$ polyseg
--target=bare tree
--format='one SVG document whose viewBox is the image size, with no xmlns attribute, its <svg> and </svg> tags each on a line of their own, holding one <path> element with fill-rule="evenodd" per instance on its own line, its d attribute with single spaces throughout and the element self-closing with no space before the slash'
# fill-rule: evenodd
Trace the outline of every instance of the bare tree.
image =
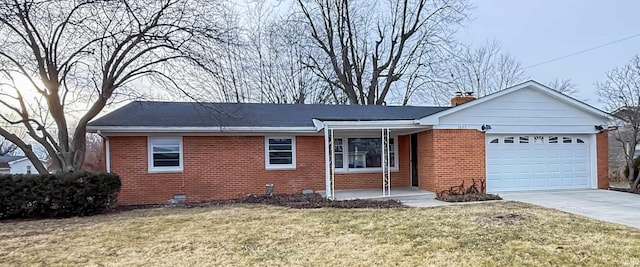
<svg viewBox="0 0 640 267">
<path fill-rule="evenodd" d="M 445 86 L 441 86 L 433 89 L 437 94 L 433 96 L 435 102 L 440 103 L 447 102 L 452 94 L 457 91 L 468 92 L 472 92 L 479 97 L 498 91 L 505 89 L 511 86 L 526 80 L 527 78 L 520 62 L 506 52 L 503 52 L 498 42 L 494 40 L 477 49 L 467 45 L 457 53 L 457 57 L 450 62 L 449 69 L 452 81 Z"/>
<path fill-rule="evenodd" d="M 18 119 L 12 119 L 6 114 L 0 118 L 13 125 L 22 125 L 26 130 L 29 137 L 43 146 L 51 159 L 54 169 L 61 171 L 73 171 L 82 167 L 86 146 L 86 125 L 107 105 L 115 100 L 130 96 L 137 87 L 145 83 L 169 85 L 184 91 L 180 84 L 194 77 L 181 79 L 181 75 L 191 69 L 212 74 L 216 59 L 211 53 L 218 51 L 226 29 L 219 21 L 220 14 L 226 12 L 222 1 L 173 0 L 55 1 L 9 0 L 0 3 L 0 80 L 5 81 L 0 89 L 0 104 Z M 47 171 L 27 142 L 5 127 L 0 127 L 0 135 L 18 146 L 31 161 L 40 173 Z M 75 127 L 69 127 L 69 121 L 74 121 Z"/>
<path fill-rule="evenodd" d="M 617 131 L 610 132 L 622 147 L 627 168 L 629 169 L 628 176 L 628 180 L 632 191 L 637 190 L 640 180 L 636 176 L 634 165 L 635 149 L 640 140 L 640 56 L 636 55 L 624 66 L 615 68 L 607 73 L 607 79 L 603 82 L 596 83 L 597 93 L 600 99 L 617 118 L 622 125 Z"/>
<path fill-rule="evenodd" d="M 87 134 L 87 140 L 85 156 L 81 169 L 89 171 L 105 171 L 106 167 L 106 162 L 104 150 L 104 143 L 102 137 L 97 134 Z"/>
<path fill-rule="evenodd" d="M 450 54 L 454 43 L 452 36 L 457 26 L 465 19 L 469 5 L 466 0 L 392 0 L 387 2 L 377 1 L 333 0 L 298 0 L 298 4 L 307 27 L 309 36 L 315 45 L 322 53 L 310 55 L 306 63 L 310 68 L 314 68 L 327 83 L 343 92 L 347 97 L 350 104 L 384 104 L 387 96 L 392 90 L 407 90 L 407 87 L 418 83 L 408 81 L 413 73 L 421 73 L 428 76 L 435 58 L 438 54 Z"/>
<path fill-rule="evenodd" d="M 563 79 L 557 78 L 547 83 L 547 86 L 557 91 L 570 96 L 575 96 L 577 92 L 576 85 L 570 80 L 572 79 Z"/>
<path fill-rule="evenodd" d="M 307 68 L 303 63 L 308 54 L 315 53 L 307 38 L 300 34 L 306 30 L 305 26 L 287 11 L 283 11 L 277 2 L 262 0 L 245 0 L 246 7 L 238 9 L 233 13 L 223 19 L 229 26 L 239 25 L 240 31 L 229 32 L 228 38 L 238 42 L 228 43 L 221 55 L 220 74 L 209 82 L 221 90 L 212 91 L 212 98 L 228 102 L 292 103 L 322 103 L 333 102 L 326 83 L 322 82 L 314 73 L 312 69 Z"/>
<path fill-rule="evenodd" d="M 298 33 L 306 29 L 296 21 L 289 19 L 271 22 L 265 29 L 263 47 L 262 62 L 257 66 L 262 70 L 258 73 L 265 76 L 259 80 L 263 83 L 260 87 L 263 102 L 278 103 L 325 103 L 340 101 L 331 97 L 331 85 L 323 82 L 312 70 L 304 65 L 307 55 L 317 53 L 307 44 L 307 40 Z"/>
<path fill-rule="evenodd" d="M 480 97 L 505 89 L 529 79 L 522 66 L 518 60 L 508 53 L 503 51 L 498 42 L 494 40 L 487 43 L 481 47 L 475 48 L 469 45 L 464 47 L 456 53 L 456 57 L 448 63 L 447 71 L 450 76 L 450 80 L 444 80 L 438 83 L 431 83 L 426 85 L 429 87 L 430 98 L 425 100 L 439 104 L 447 103 L 452 95 L 457 91 L 466 92 L 473 92 L 476 96 Z M 556 79 L 546 84 L 551 88 L 565 94 L 573 95 L 577 92 L 575 84 L 569 79 Z"/>
</svg>

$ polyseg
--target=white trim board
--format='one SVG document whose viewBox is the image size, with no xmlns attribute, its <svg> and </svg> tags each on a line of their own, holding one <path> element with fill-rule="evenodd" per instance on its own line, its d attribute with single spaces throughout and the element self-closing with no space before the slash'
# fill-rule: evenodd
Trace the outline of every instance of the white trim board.
<svg viewBox="0 0 640 267">
<path fill-rule="evenodd" d="M 315 133 L 317 132 L 315 127 L 171 127 L 155 126 L 151 127 L 147 126 L 88 126 L 87 128 L 88 132 L 95 132 L 100 131 L 104 134 L 119 133 L 239 133 L 246 132 L 250 133 L 254 132 L 267 133 Z"/>
</svg>

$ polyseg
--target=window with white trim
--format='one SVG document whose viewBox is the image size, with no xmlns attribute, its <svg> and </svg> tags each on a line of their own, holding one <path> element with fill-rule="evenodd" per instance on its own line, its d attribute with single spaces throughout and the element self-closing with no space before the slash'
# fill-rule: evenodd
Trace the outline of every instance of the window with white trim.
<svg viewBox="0 0 640 267">
<path fill-rule="evenodd" d="M 344 139 L 338 138 L 334 138 L 334 164 L 335 168 L 343 168 L 344 164 L 343 140 Z"/>
<path fill-rule="evenodd" d="M 295 137 L 266 137 L 265 144 L 266 144 L 265 151 L 265 163 L 267 169 L 280 169 L 295 168 L 296 163 L 295 154 Z"/>
<path fill-rule="evenodd" d="M 334 156 L 335 168 L 342 171 L 355 170 L 380 170 L 382 163 L 382 139 L 379 137 L 339 137 L 334 139 Z M 396 157 L 397 150 L 395 144 L 395 138 L 389 138 L 389 163 L 391 168 L 396 169 L 397 162 Z"/>
<path fill-rule="evenodd" d="M 174 172 L 183 170 L 182 140 L 182 137 L 148 137 L 149 158 L 149 172 Z"/>
</svg>

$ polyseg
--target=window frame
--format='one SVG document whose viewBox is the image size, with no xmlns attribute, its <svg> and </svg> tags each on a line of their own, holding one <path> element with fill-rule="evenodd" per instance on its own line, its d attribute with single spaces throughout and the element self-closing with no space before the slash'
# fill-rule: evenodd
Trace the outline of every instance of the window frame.
<svg viewBox="0 0 640 267">
<path fill-rule="evenodd" d="M 296 136 L 265 136 L 264 141 L 264 146 L 265 170 L 296 170 Z M 292 151 L 292 164 L 270 164 L 269 157 L 269 139 L 291 139 Z"/>
<path fill-rule="evenodd" d="M 371 173 L 382 172 L 382 167 L 356 168 L 349 168 L 349 145 L 348 138 L 378 138 L 382 139 L 380 135 L 341 135 L 339 136 L 335 136 L 334 139 L 342 139 L 343 152 L 343 164 L 342 169 L 335 165 L 335 173 Z M 392 172 L 399 172 L 399 156 L 398 149 L 399 151 L 398 135 L 393 135 L 389 138 L 394 140 L 394 147 L 393 151 L 394 155 L 394 166 L 391 166 L 389 170 Z M 335 159 L 335 151 L 333 157 Z"/>
<path fill-rule="evenodd" d="M 148 173 L 160 173 L 183 172 L 184 170 L 184 163 L 183 140 L 182 136 L 177 137 L 173 136 L 147 136 L 148 160 Z M 157 142 L 161 140 L 177 140 L 179 145 L 179 166 L 165 166 L 157 167 L 153 166 L 153 150 L 154 142 Z"/>
</svg>

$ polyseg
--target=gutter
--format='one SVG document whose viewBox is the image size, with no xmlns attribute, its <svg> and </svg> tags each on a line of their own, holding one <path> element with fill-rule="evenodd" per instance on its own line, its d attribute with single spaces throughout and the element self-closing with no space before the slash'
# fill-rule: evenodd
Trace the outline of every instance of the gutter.
<svg viewBox="0 0 640 267">
<path fill-rule="evenodd" d="M 106 172 L 111 172 L 110 167 L 111 167 L 110 156 L 110 141 L 108 137 L 102 134 L 103 133 L 99 130 L 97 130 L 97 134 L 101 136 L 105 141 L 105 162 Z"/>
<path fill-rule="evenodd" d="M 105 132 L 114 133 L 225 133 L 246 132 L 269 133 L 316 133 L 316 127 L 162 127 L 154 126 L 150 127 L 144 126 L 88 126 L 87 131 L 91 133 Z"/>
<path fill-rule="evenodd" d="M 360 121 L 322 121 L 315 119 L 313 121 L 317 131 L 319 131 L 326 127 L 334 129 L 351 129 L 356 130 L 363 129 L 361 130 L 374 129 L 386 128 L 393 129 L 409 129 L 413 128 L 420 129 L 426 128 L 426 125 L 420 125 L 420 120 L 382 120 Z"/>
</svg>

